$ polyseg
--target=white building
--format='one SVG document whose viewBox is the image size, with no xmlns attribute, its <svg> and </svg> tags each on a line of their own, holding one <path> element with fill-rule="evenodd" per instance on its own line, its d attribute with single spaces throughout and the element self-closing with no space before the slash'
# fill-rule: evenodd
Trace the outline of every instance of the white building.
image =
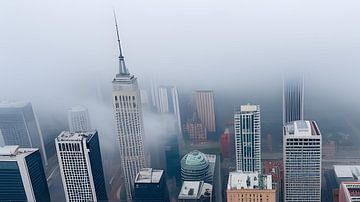
<svg viewBox="0 0 360 202">
<path fill-rule="evenodd" d="M 55 140 L 55 142 L 60 170 L 63 185 L 66 199 L 67 202 L 86 201 L 102 201 L 107 200 L 103 170 L 98 135 L 97 131 L 83 133 L 63 131 Z"/>
<path fill-rule="evenodd" d="M 42 164 L 41 157 L 39 149 L 35 148 L 21 148 L 17 146 L 10 146 L 0 147 L 0 201 L 50 201 L 50 197 L 47 183 L 44 171 Z"/>
<path fill-rule="evenodd" d="M 299 120 L 303 120 L 304 116 L 304 81 L 303 77 L 299 78 L 290 78 L 284 79 L 283 84 L 283 122 L 284 124 L 290 122 Z"/>
<path fill-rule="evenodd" d="M 129 72 L 125 65 L 125 61 L 122 53 L 118 30 L 117 32 L 119 49 L 120 53 L 119 58 L 119 72 L 113 80 L 112 85 L 113 83 L 112 95 L 114 114 L 117 134 L 119 139 L 121 160 L 124 173 L 127 196 L 128 201 L 132 200 L 133 185 L 137 174 L 140 170 L 151 163 L 145 161 L 144 136 L 144 128 L 142 110 L 140 91 L 138 85 L 137 78 Z"/>
<path fill-rule="evenodd" d="M 68 120 L 69 128 L 70 132 L 86 132 L 91 131 L 91 127 L 89 115 L 87 108 L 86 108 L 82 106 L 75 106 L 77 107 L 73 107 L 68 110 Z"/>
<path fill-rule="evenodd" d="M 199 201 L 209 201 L 209 202 L 213 201 L 212 186 L 211 184 L 205 183 L 202 181 L 184 181 L 182 185 L 181 190 L 178 197 L 178 201 L 181 202 L 189 201 L 194 202 Z"/>
<path fill-rule="evenodd" d="M 234 116 L 235 136 L 236 160 L 236 169 L 239 171 L 250 172 L 254 172 L 256 171 L 260 173 L 262 172 L 261 167 L 261 134 L 260 111 L 260 105 L 249 105 L 241 105 L 239 110 L 236 111 Z"/>
<path fill-rule="evenodd" d="M 321 178 L 322 140 L 320 131 L 315 121 L 294 121 L 296 122 L 291 122 L 284 125 L 283 153 L 284 159 L 284 200 L 288 202 L 291 201 L 313 201 L 321 201 Z"/>
</svg>

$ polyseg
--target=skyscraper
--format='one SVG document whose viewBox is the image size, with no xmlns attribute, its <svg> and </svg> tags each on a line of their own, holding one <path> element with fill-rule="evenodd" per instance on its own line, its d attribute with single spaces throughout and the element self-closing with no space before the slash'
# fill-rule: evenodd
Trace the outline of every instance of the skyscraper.
<svg viewBox="0 0 360 202">
<path fill-rule="evenodd" d="M 35 148 L 21 148 L 18 146 L 6 146 L 4 147 L 0 147 L 0 201 L 29 201 L 46 202 L 50 201 L 50 197 L 47 183 L 44 171 L 42 164 L 41 156 L 39 150 Z"/>
<path fill-rule="evenodd" d="M 61 176 L 67 202 L 83 201 L 106 201 L 107 199 L 101 154 L 100 149 L 98 135 L 97 131 L 82 133 L 63 131 L 55 140 L 56 147 Z"/>
<path fill-rule="evenodd" d="M 322 154 L 321 147 L 322 143 L 320 131 L 315 121 L 294 121 L 284 125 L 283 153 L 284 159 L 284 199 L 286 202 L 297 201 L 311 202 L 321 201 L 321 164 Z"/>
<path fill-rule="evenodd" d="M 196 92 L 196 108 L 198 116 L 200 120 L 204 125 L 206 128 L 208 132 L 215 132 L 216 128 L 215 127 L 215 117 L 214 98 L 214 92 L 210 90 L 199 90 L 197 91 Z"/>
<path fill-rule="evenodd" d="M 236 168 L 238 171 L 249 172 L 255 172 L 262 173 L 261 166 L 261 135 L 260 112 L 260 106 L 247 104 L 248 105 L 241 105 L 240 109 L 236 110 L 234 117 L 235 135 L 236 159 Z"/>
<path fill-rule="evenodd" d="M 41 153 L 44 164 L 47 165 L 47 158 L 46 154 L 42 135 L 40 127 L 36 116 L 33 110 L 31 103 L 19 102 L 2 102 L 0 105 L 0 129 L 5 145 L 19 145 L 20 147 L 24 147 L 39 148 Z"/>
<path fill-rule="evenodd" d="M 72 107 L 72 108 L 68 110 L 68 121 L 70 132 L 86 132 L 91 131 L 91 127 L 89 115 L 88 111 L 85 107 L 81 106 L 75 106 L 77 107 Z"/>
<path fill-rule="evenodd" d="M 304 80 L 301 76 L 301 78 L 288 78 L 283 81 L 283 122 L 284 124 L 290 122 L 304 119 Z"/>
<path fill-rule="evenodd" d="M 126 192 L 128 201 L 132 200 L 133 183 L 138 172 L 146 166 L 144 146 L 144 132 L 143 117 L 142 113 L 140 92 L 138 86 L 137 78 L 130 74 L 125 65 L 125 61 L 122 53 L 118 30 L 116 21 L 116 17 L 115 20 L 120 54 L 119 57 L 119 72 L 114 79 L 112 83 L 113 85 L 112 95 L 114 112 L 116 127 L 120 145 L 120 152 L 125 181 Z"/>
<path fill-rule="evenodd" d="M 158 112 L 163 113 L 173 114 L 175 117 L 176 123 L 178 128 L 178 132 L 182 132 L 179 104 L 178 91 L 176 87 L 174 86 L 156 86 L 152 81 L 151 85 L 151 89 L 153 106 L 155 107 Z"/>
</svg>

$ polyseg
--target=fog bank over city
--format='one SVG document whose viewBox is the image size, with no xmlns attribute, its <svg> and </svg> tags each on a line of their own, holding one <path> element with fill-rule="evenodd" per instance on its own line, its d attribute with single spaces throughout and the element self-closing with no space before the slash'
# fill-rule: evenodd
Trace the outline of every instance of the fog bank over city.
<svg viewBox="0 0 360 202">
<path fill-rule="evenodd" d="M 0 6 L 0 23 L 2 28 L 0 34 L 0 100 L 17 100 L 32 101 L 43 128 L 57 123 L 58 131 L 66 128 L 66 110 L 73 105 L 81 104 L 89 108 L 90 116 L 95 127 L 107 134 L 114 134 L 111 138 L 103 140 L 111 142 L 115 136 L 111 100 L 111 82 L 118 69 L 118 54 L 113 15 L 113 8 L 117 13 L 123 49 L 127 66 L 138 78 L 141 88 L 148 90 L 152 78 L 160 84 L 173 85 L 178 87 L 180 95 L 192 95 L 195 89 L 212 89 L 215 93 L 216 111 L 220 125 L 232 119 L 234 106 L 250 102 L 261 105 L 263 126 L 263 133 L 281 137 L 282 109 L 282 78 L 289 74 L 303 74 L 305 78 L 305 118 L 317 120 L 325 137 L 337 133 L 358 136 L 358 120 L 360 92 L 355 88 L 360 85 L 360 81 L 357 77 L 360 73 L 360 28 L 354 25 L 360 18 L 360 1 L 268 1 L 264 2 L 252 1 L 228 1 L 221 4 L 217 1 L 116 1 L 93 0 L 50 2 L 41 0 L 33 1 L 1 1 Z"/>
</svg>

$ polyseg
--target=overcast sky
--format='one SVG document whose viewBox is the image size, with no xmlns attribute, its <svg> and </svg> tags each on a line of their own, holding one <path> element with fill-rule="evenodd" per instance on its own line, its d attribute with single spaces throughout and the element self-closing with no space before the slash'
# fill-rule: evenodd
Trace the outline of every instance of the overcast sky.
<svg viewBox="0 0 360 202">
<path fill-rule="evenodd" d="M 307 96 L 320 103 L 325 102 L 340 106 L 355 107 L 359 112 L 360 60 L 360 0 L 331 0 L 321 1 L 305 0 L 257 1 L 171 0 L 75 0 L 50 1 L 46 0 L 0 0 L 0 100 L 28 100 L 44 107 L 69 106 L 89 101 L 92 96 L 98 98 L 101 86 L 110 91 L 111 80 L 118 70 L 118 54 L 113 15 L 113 8 L 117 14 L 125 59 L 130 72 L 138 76 L 142 88 L 147 87 L 151 78 L 163 84 L 172 84 L 184 89 L 208 88 L 234 95 L 247 91 L 268 95 L 279 95 L 283 73 L 302 72 L 306 77 Z"/>
</svg>

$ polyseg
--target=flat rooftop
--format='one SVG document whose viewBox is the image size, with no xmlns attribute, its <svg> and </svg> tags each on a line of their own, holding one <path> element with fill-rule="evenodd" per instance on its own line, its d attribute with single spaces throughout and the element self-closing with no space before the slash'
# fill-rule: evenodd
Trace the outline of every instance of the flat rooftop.
<svg viewBox="0 0 360 202">
<path fill-rule="evenodd" d="M 200 199 L 201 197 L 202 196 L 207 197 L 211 197 L 212 195 L 212 185 L 207 183 L 205 183 L 202 181 L 184 181 L 182 185 L 181 190 L 179 194 L 178 199 Z"/>
<path fill-rule="evenodd" d="M 272 189 L 272 176 L 270 175 L 264 175 L 260 176 L 258 172 L 247 172 L 237 171 L 233 172 L 230 172 L 229 174 L 227 190 L 242 189 Z"/>
<path fill-rule="evenodd" d="M 69 109 L 69 111 L 74 112 L 78 112 L 87 111 L 87 108 L 83 106 L 79 105 L 78 106 L 74 106 Z"/>
<path fill-rule="evenodd" d="M 140 170 L 136 177 L 135 182 L 136 183 L 159 183 L 164 172 L 163 170 L 157 170 L 150 168 L 144 168 Z"/>
<path fill-rule="evenodd" d="M 320 136 L 320 132 L 318 127 L 315 121 L 310 121 L 298 120 L 300 121 L 296 121 L 285 124 L 284 129 L 285 127 L 285 135 L 288 136 L 310 137 L 313 136 Z"/>
<path fill-rule="evenodd" d="M 19 145 L 11 145 L 13 146 L 8 146 L 0 147 L 0 156 L 7 156 L 16 155 L 17 151 L 19 147 Z"/>
<path fill-rule="evenodd" d="M 64 131 L 60 133 L 60 134 L 57 138 L 58 141 L 80 141 L 85 138 L 87 138 L 95 134 L 96 132 L 97 131 L 85 132 L 74 132 Z"/>
<path fill-rule="evenodd" d="M 355 179 L 360 181 L 360 165 L 334 165 L 334 169 L 336 177 L 339 178 L 350 178 Z"/>
<path fill-rule="evenodd" d="M 18 145 L 10 145 L 8 146 L 0 147 L 0 160 L 15 160 L 18 158 L 22 158 L 20 157 L 26 156 L 38 150 L 37 148 L 20 148 L 20 146 Z"/>
<path fill-rule="evenodd" d="M 0 104 L 0 108 L 21 108 L 26 106 L 31 103 L 28 102 L 18 101 L 11 102 L 7 101 L 6 101 L 1 101 Z"/>
<path fill-rule="evenodd" d="M 246 105 L 241 105 L 240 107 L 240 111 L 243 112 L 251 112 L 258 111 L 260 107 L 258 106 L 260 105 L 256 105 L 248 104 Z"/>
</svg>

